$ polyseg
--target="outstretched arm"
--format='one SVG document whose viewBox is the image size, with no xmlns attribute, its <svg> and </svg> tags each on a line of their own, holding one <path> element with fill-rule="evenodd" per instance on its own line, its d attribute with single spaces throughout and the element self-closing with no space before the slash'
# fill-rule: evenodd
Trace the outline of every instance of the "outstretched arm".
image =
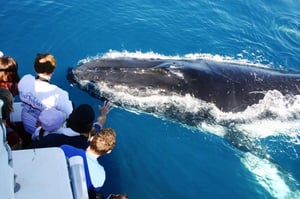
<svg viewBox="0 0 300 199">
<path fill-rule="evenodd" d="M 104 102 L 103 106 L 99 106 L 99 109 L 100 115 L 97 120 L 97 121 L 101 126 L 102 128 L 103 126 L 104 125 L 106 121 L 106 117 L 108 113 L 109 113 L 112 108 L 112 103 L 108 101 L 104 101 Z"/>
</svg>

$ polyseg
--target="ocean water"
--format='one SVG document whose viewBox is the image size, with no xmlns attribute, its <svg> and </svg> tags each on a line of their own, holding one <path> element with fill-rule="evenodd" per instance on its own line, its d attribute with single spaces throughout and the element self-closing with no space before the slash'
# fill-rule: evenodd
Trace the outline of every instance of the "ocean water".
<svg viewBox="0 0 300 199">
<path fill-rule="evenodd" d="M 29 73 L 34 74 L 33 61 L 37 52 L 50 52 L 57 58 L 57 66 L 52 81 L 69 92 L 71 98 L 75 104 L 89 103 L 97 110 L 97 105 L 103 103 L 68 82 L 66 77 L 68 68 L 76 66 L 80 60 L 97 58 L 104 56 L 114 57 L 127 56 L 140 58 L 147 57 L 178 57 L 201 58 L 217 60 L 229 60 L 239 63 L 251 63 L 258 67 L 265 67 L 283 70 L 300 71 L 300 4 L 298 0 L 250 1 L 233 0 L 223 1 L 156 1 L 138 0 L 116 1 L 60 1 L 40 0 L 32 1 L 0 0 L 0 50 L 18 60 L 20 76 Z M 116 106 L 109 114 L 106 126 L 115 127 L 117 134 L 117 146 L 111 154 L 100 158 L 100 162 L 104 165 L 107 172 L 107 179 L 103 188 L 104 195 L 111 193 L 127 193 L 130 198 L 207 198 L 267 198 L 300 198 L 300 137 L 299 96 L 293 99 L 287 98 L 275 92 L 270 92 L 259 107 L 272 112 L 277 117 L 265 118 L 258 114 L 258 109 L 252 108 L 251 111 L 235 114 L 218 113 L 219 120 L 237 122 L 237 118 L 243 118 L 248 123 L 237 123 L 237 129 L 253 138 L 254 152 L 245 152 L 227 142 L 223 137 L 219 126 L 203 126 L 196 128 L 188 126 L 136 110 L 128 110 Z M 262 150 L 266 156 L 258 155 Z M 248 144 L 240 140 L 240 145 Z"/>
</svg>

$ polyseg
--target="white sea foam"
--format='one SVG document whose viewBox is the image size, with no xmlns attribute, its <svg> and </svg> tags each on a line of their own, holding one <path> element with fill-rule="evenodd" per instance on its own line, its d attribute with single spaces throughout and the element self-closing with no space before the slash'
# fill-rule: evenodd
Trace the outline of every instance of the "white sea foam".
<svg viewBox="0 0 300 199">
<path fill-rule="evenodd" d="M 140 111 L 150 113 L 158 117 L 166 118 L 180 122 L 187 120 L 193 125 L 204 131 L 208 130 L 212 133 L 221 136 L 225 134 L 227 128 L 234 128 L 238 131 L 245 134 L 250 137 L 257 138 L 261 138 L 283 134 L 289 135 L 290 132 L 300 132 L 300 128 L 299 124 L 300 118 L 300 96 L 283 96 L 279 91 L 268 91 L 263 99 L 257 104 L 250 106 L 242 112 L 223 112 L 213 104 L 205 102 L 190 95 L 181 96 L 175 93 L 167 93 L 162 89 L 154 89 L 144 88 L 142 92 L 138 89 L 130 88 L 124 85 L 119 85 L 109 86 L 102 82 L 98 82 L 97 86 L 99 88 L 100 95 L 106 97 L 117 104 L 129 110 L 137 112 Z"/>
<path fill-rule="evenodd" d="M 276 165 L 265 159 L 262 159 L 250 153 L 245 153 L 241 160 L 247 169 L 253 173 L 255 178 L 259 184 L 269 192 L 272 197 L 280 199 L 300 199 L 300 191 L 296 189 L 299 185 L 292 175 L 279 169 L 278 165 Z"/>
<path fill-rule="evenodd" d="M 152 51 L 144 52 L 140 51 L 130 52 L 126 50 L 122 51 L 110 50 L 109 51 L 103 54 L 99 54 L 95 56 L 90 56 L 86 58 L 79 61 L 79 63 L 85 63 L 95 59 L 102 59 L 100 58 L 109 59 L 131 58 L 140 59 L 159 59 L 180 60 L 198 60 L 200 59 L 214 61 L 214 62 L 231 63 L 245 65 L 259 67 L 270 68 L 273 66 L 270 64 L 262 64 L 259 62 L 255 63 L 247 59 L 243 58 L 244 57 L 240 54 L 237 55 L 237 58 L 228 56 L 216 55 L 211 54 L 207 53 L 191 53 L 183 55 L 176 55 L 170 56 L 157 53 L 156 53 Z"/>
</svg>

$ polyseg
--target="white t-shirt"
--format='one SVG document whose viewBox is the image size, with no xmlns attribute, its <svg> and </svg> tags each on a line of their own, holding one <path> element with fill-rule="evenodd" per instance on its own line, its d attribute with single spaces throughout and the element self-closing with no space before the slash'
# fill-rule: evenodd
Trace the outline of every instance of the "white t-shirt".
<svg viewBox="0 0 300 199">
<path fill-rule="evenodd" d="M 19 95 L 20 99 L 23 103 L 22 114 L 22 119 L 24 126 L 25 130 L 29 133 L 34 133 L 36 126 L 36 122 L 41 111 L 47 108 L 55 107 L 57 109 L 67 114 L 67 118 L 73 110 L 72 102 L 69 100 L 69 96 L 67 92 L 55 85 L 51 84 L 48 82 L 35 79 L 35 77 L 29 74 L 22 77 L 18 84 Z"/>
</svg>

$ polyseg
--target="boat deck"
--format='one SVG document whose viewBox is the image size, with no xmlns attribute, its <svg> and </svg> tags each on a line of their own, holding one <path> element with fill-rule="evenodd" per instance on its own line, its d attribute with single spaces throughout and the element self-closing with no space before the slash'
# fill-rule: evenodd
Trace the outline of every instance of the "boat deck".
<svg viewBox="0 0 300 199">
<path fill-rule="evenodd" d="M 33 198 L 38 198 L 49 199 L 58 198 L 71 199 L 73 198 L 71 186 L 69 178 L 68 169 L 66 159 L 63 152 L 60 148 L 48 148 L 46 149 L 32 149 L 17 151 L 12 152 L 13 161 L 13 165 L 16 176 L 17 174 L 16 182 L 20 185 L 20 189 L 15 194 L 16 199 Z"/>
</svg>

